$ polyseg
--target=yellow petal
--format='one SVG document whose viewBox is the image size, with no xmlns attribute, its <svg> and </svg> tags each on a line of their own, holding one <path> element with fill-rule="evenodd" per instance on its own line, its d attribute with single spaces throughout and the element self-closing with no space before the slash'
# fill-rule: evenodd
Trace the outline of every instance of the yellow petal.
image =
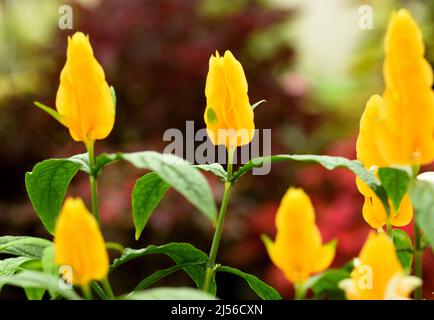
<svg viewBox="0 0 434 320">
<path fill-rule="evenodd" d="M 106 138 L 113 128 L 115 116 L 115 109 L 108 84 L 105 79 L 104 71 L 93 55 L 93 51 L 87 36 L 80 32 L 76 32 L 72 37 L 68 39 L 67 60 L 60 77 L 60 83 L 56 98 L 56 107 L 59 113 L 64 118 L 64 123 L 69 129 L 74 140 L 86 142 Z"/>
<path fill-rule="evenodd" d="M 277 233 L 274 243 L 267 244 L 267 250 L 273 263 L 282 270 L 288 280 L 294 283 L 306 281 L 310 275 L 325 270 L 331 263 L 335 254 L 335 244 L 331 243 L 323 246 L 320 232 L 315 223 L 315 216 L 314 209 L 310 200 L 303 190 L 294 188 L 290 188 L 283 198 L 276 216 L 276 223 Z"/>
<path fill-rule="evenodd" d="M 71 267 L 73 272 L 72 277 L 73 283 L 79 285 L 86 285 L 92 280 L 101 280 L 107 275 L 109 264 L 108 255 L 105 246 L 104 240 L 95 219 L 92 215 L 86 208 L 83 202 L 80 198 L 67 198 L 62 208 L 56 224 L 54 246 L 55 244 L 55 260 L 57 265 L 66 265 Z"/>
<path fill-rule="evenodd" d="M 229 146 L 239 146 L 247 144 L 253 139 L 255 126 L 253 120 L 254 116 L 253 111 L 250 105 L 248 95 L 248 87 L 243 68 L 230 51 L 226 51 L 222 58 L 216 51 L 216 56 L 211 56 L 209 63 L 209 70 L 206 82 L 205 93 L 207 100 L 207 105 L 204 116 L 208 134 L 211 140 L 215 145 L 222 144 Z"/>
</svg>

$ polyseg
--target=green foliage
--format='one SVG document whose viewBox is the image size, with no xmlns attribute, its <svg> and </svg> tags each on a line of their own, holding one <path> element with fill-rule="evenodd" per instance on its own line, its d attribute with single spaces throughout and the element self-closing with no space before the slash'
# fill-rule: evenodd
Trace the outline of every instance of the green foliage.
<svg viewBox="0 0 434 320">
<path fill-rule="evenodd" d="M 163 287 L 152 289 L 141 291 L 139 291 L 125 297 L 125 299 L 130 300 L 214 300 L 215 298 L 211 295 L 200 290 L 186 287 L 173 288 Z"/>
<path fill-rule="evenodd" d="M 80 168 L 80 164 L 67 159 L 50 159 L 41 162 L 34 166 L 32 172 L 27 172 L 25 178 L 25 183 L 28 195 L 36 212 L 47 230 L 52 234 L 54 234 L 55 223 L 65 196 L 68 187 L 72 179 L 76 174 Z"/>
<path fill-rule="evenodd" d="M 135 236 L 136 240 L 140 237 L 141 233 L 154 210 L 170 186 L 159 177 L 155 172 L 151 172 L 137 180 L 132 192 L 132 209 L 133 219 L 136 230 Z"/>
<path fill-rule="evenodd" d="M 217 211 L 211 190 L 207 181 L 199 171 L 183 159 L 171 154 L 162 154 L 152 151 L 143 151 L 145 152 L 127 153 L 121 155 L 122 159 L 126 160 L 138 168 L 151 170 L 158 174 L 161 179 L 180 193 L 190 201 L 193 205 L 214 222 L 216 221 Z"/>
<path fill-rule="evenodd" d="M 164 245 L 158 246 L 151 245 L 145 248 L 139 249 L 132 249 L 128 248 L 124 250 L 122 256 L 114 260 L 111 268 L 115 269 L 121 265 L 129 261 L 146 255 L 155 254 L 164 254 L 171 258 L 176 264 L 198 263 L 198 265 L 190 265 L 183 268 L 195 283 L 198 288 L 202 288 L 206 270 L 205 265 L 207 261 L 208 257 L 204 252 L 187 243 L 169 243 Z M 212 279 L 210 286 L 210 293 L 216 293 L 216 286 L 215 279 Z"/>
<path fill-rule="evenodd" d="M 33 237 L 19 236 L 5 236 L 0 238 L 0 253 L 2 253 L 31 258 L 40 259 L 42 258 L 44 250 L 48 247 L 52 245 L 51 241 L 45 239 Z"/>
<path fill-rule="evenodd" d="M 227 173 L 223 167 L 218 163 L 215 163 L 211 164 L 206 164 L 196 165 L 194 166 L 202 170 L 210 172 L 221 179 L 221 180 L 225 182 L 227 179 Z"/>
<path fill-rule="evenodd" d="M 345 294 L 339 287 L 339 282 L 347 278 L 351 278 L 351 270 L 347 270 L 345 267 L 340 269 L 330 269 L 322 273 L 316 275 L 310 278 L 303 284 L 303 288 L 304 294 L 310 289 L 312 290 L 315 299 L 322 299 L 326 298 L 330 300 L 341 300 L 345 299 Z"/>
<path fill-rule="evenodd" d="M 401 203 L 402 199 L 407 192 L 410 185 L 411 179 L 409 173 L 405 170 L 400 169 L 392 167 L 383 167 L 378 169 L 378 175 L 382 185 L 384 188 L 394 207 L 395 211 L 398 211 Z"/>
<path fill-rule="evenodd" d="M 424 181 L 416 180 L 414 184 L 411 189 L 411 199 L 415 212 L 415 220 L 420 229 L 422 230 L 426 239 L 434 252 L 434 184 L 428 181 Z"/>
<path fill-rule="evenodd" d="M 218 266 L 217 272 L 224 272 L 231 273 L 243 279 L 248 283 L 250 287 L 261 299 L 266 300 L 280 300 L 281 298 L 280 294 L 273 288 L 255 276 L 241 271 L 235 268 L 224 266 Z"/>
<path fill-rule="evenodd" d="M 404 270 L 410 272 L 413 261 L 413 249 L 412 242 L 410 238 L 407 233 L 399 229 L 393 229 L 392 232 L 392 237 L 396 250 L 398 258 Z"/>
<path fill-rule="evenodd" d="M 342 157 L 337 157 L 318 155 L 274 155 L 272 156 L 254 158 L 241 167 L 233 176 L 231 180 L 234 183 L 242 176 L 254 168 L 263 166 L 264 164 L 277 162 L 288 161 L 313 162 L 318 163 L 328 170 L 332 170 L 338 168 L 345 168 L 351 171 L 369 186 L 376 194 L 383 204 L 387 211 L 389 211 L 389 206 L 386 192 L 372 172 L 366 169 L 360 161 L 347 159 Z"/>
</svg>

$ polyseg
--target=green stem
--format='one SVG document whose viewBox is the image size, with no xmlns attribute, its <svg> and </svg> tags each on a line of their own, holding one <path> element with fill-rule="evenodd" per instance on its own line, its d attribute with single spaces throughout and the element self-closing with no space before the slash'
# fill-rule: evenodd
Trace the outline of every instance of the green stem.
<svg viewBox="0 0 434 320">
<path fill-rule="evenodd" d="M 97 189 L 97 179 L 95 171 L 95 164 L 94 145 L 94 141 L 90 141 L 89 143 L 86 143 L 87 150 L 88 152 L 90 171 L 89 175 L 91 192 L 92 208 L 92 212 L 94 216 L 98 223 L 99 224 L 100 224 L 100 220 L 99 205 Z"/>
<path fill-rule="evenodd" d="M 103 287 L 110 300 L 115 300 L 115 295 L 114 297 L 113 291 L 110 284 L 108 280 L 108 277 L 105 277 L 101 282 L 101 284 Z"/>
<path fill-rule="evenodd" d="M 415 221 L 414 223 L 414 270 L 415 276 L 421 279 L 422 279 L 423 273 L 422 265 L 423 261 L 423 250 L 421 244 L 421 233 L 419 228 L 416 223 Z M 420 300 L 418 299 L 422 299 L 422 286 L 419 286 L 415 291 L 414 298 Z"/>
<path fill-rule="evenodd" d="M 83 292 L 83 297 L 87 300 L 93 300 L 93 298 L 91 290 L 89 286 L 90 285 L 83 285 L 82 287 L 81 285 L 82 294 Z"/>
<path fill-rule="evenodd" d="M 233 158 L 235 148 L 230 148 L 228 151 L 227 179 L 225 183 L 225 187 L 224 194 L 218 218 L 217 225 L 215 230 L 213 239 L 208 260 L 207 264 L 205 277 L 203 287 L 203 291 L 208 292 L 210 283 L 215 271 L 215 263 L 219 245 L 221 238 L 225 217 L 227 210 L 229 202 L 232 185 L 230 181 L 232 176 Z"/>
<path fill-rule="evenodd" d="M 294 298 L 296 300 L 303 300 L 305 296 L 306 291 L 303 286 L 303 283 L 299 282 L 295 283 L 294 284 L 295 295 Z"/>
<path fill-rule="evenodd" d="M 388 218 L 386 222 L 386 231 L 390 238 L 391 236 L 392 238 L 392 226 L 390 222 L 390 218 Z"/>
</svg>

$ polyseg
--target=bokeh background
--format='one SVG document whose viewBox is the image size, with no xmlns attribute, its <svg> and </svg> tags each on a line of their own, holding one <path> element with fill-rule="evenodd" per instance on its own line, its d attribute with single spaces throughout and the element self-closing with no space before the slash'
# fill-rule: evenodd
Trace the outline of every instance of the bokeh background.
<svg viewBox="0 0 434 320">
<path fill-rule="evenodd" d="M 25 192 L 24 175 L 38 162 L 49 157 L 65 157 L 85 151 L 83 145 L 72 141 L 67 130 L 32 105 L 34 99 L 54 107 L 60 71 L 65 63 L 66 37 L 78 30 L 89 34 L 97 58 L 104 67 L 109 83 L 116 88 L 118 100 L 115 128 L 108 139 L 97 143 L 97 152 L 153 150 L 162 151 L 167 143 L 162 140 L 164 130 L 175 127 L 185 132 L 185 120 L 194 120 L 196 129 L 204 127 L 203 114 L 205 106 L 204 88 L 210 54 L 230 49 L 243 64 L 249 84 L 250 102 L 266 99 L 267 103 L 255 110 L 256 128 L 272 128 L 272 153 L 311 153 L 337 155 L 354 158 L 359 119 L 369 95 L 383 92 L 381 68 L 383 56 L 383 38 L 388 17 L 393 9 L 408 7 L 423 28 L 429 62 L 434 62 L 434 3 L 430 1 L 379 0 L 375 1 L 307 0 L 83 0 L 68 1 L 48 0 L 0 0 L 0 235 L 30 235 L 50 238 L 35 214 Z M 273 165 L 269 176 L 244 176 L 235 188 L 217 262 L 236 267 L 258 276 L 278 289 L 285 298 L 293 297 L 292 287 L 270 262 L 260 238 L 262 232 L 274 237 L 274 217 L 281 198 L 290 185 L 306 188 L 313 201 L 323 238 L 327 241 L 334 238 L 338 240 L 338 254 L 332 266 L 339 267 L 357 255 L 370 229 L 361 216 L 362 198 L 356 189 L 353 174 L 343 170 L 329 172 L 319 166 L 283 163 Z M 118 162 L 104 169 L 99 185 L 105 239 L 136 248 L 175 241 L 188 241 L 208 253 L 213 233 L 210 223 L 176 192 L 170 191 L 152 216 L 139 241 L 135 241 L 131 215 L 130 194 L 136 179 L 145 173 Z M 169 266 L 171 262 L 163 256 L 149 256 L 126 265 L 111 276 L 115 291 L 121 293 L 133 289 L 136 283 L 157 269 Z M 244 282 L 230 275 L 218 274 L 219 297 L 233 299 L 256 298 Z M 425 260 L 425 297 L 431 300 L 434 289 L 433 256 L 427 249 Z M 88 180 L 84 174 L 77 174 L 68 194 L 82 197 L 90 203 Z M 73 30 L 62 30 L 58 28 L 59 8 L 63 3 L 73 6 Z M 374 29 L 360 30 L 358 8 L 363 4 L 372 5 L 374 17 Z M 191 285 L 190 281 L 181 271 L 156 284 L 170 286 Z M 207 175 L 218 203 L 224 187 L 215 177 Z M 4 288 L 0 297 L 12 299 L 25 297 L 19 289 Z"/>
</svg>

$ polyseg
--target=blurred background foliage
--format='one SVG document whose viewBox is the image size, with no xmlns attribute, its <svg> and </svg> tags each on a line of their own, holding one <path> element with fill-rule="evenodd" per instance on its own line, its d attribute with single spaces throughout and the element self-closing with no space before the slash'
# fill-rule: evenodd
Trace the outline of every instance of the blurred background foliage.
<svg viewBox="0 0 434 320">
<path fill-rule="evenodd" d="M 89 34 L 97 58 L 104 67 L 108 81 L 116 88 L 118 103 L 115 128 L 107 140 L 97 143 L 97 152 L 152 150 L 162 151 L 166 143 L 162 141 L 163 132 L 170 127 L 185 131 L 185 120 L 194 120 L 196 129 L 204 127 L 203 116 L 205 105 L 204 88 L 209 58 L 212 53 L 230 49 L 243 64 L 249 84 L 250 102 L 266 98 L 267 102 L 254 112 L 257 128 L 272 128 L 272 153 L 313 153 L 337 155 L 355 158 L 355 143 L 360 115 L 369 96 L 383 91 L 382 73 L 383 41 L 387 20 L 393 9 L 408 7 L 422 26 L 429 62 L 434 63 L 434 1 L 379 0 L 375 1 L 305 0 L 104 0 L 0 0 L 0 164 L 2 179 L 0 186 L 0 234 L 29 235 L 48 237 L 32 208 L 24 189 L 24 175 L 37 162 L 50 157 L 64 157 L 83 152 L 83 145 L 73 142 L 66 130 L 31 104 L 35 100 L 54 106 L 60 71 L 65 61 L 66 37 L 78 30 Z M 352 174 L 345 171 L 328 172 L 320 167 L 276 163 L 268 176 L 246 176 L 237 185 L 230 207 L 218 261 L 257 275 L 274 286 L 287 298 L 292 296 L 292 287 L 270 263 L 260 239 L 262 232 L 273 236 L 275 212 L 286 189 L 292 185 L 304 187 L 312 198 L 324 240 L 339 239 L 338 254 L 333 265 L 340 266 L 357 255 L 369 230 L 361 215 L 362 198 L 357 192 Z M 139 241 L 135 242 L 130 207 L 130 193 L 135 181 L 142 173 L 122 163 L 105 168 L 100 180 L 101 209 L 106 239 L 134 247 L 178 241 L 187 241 L 208 252 L 212 237 L 212 229 L 209 223 L 179 195 L 171 191 L 156 210 Z M 113 274 L 114 288 L 120 292 L 130 289 L 147 274 L 171 263 L 163 257 L 147 257 Z M 255 298 L 240 280 L 221 274 L 218 278 L 221 298 Z M 363 4 L 372 5 L 374 17 L 374 30 L 362 30 L 358 28 L 359 8 Z M 59 30 L 59 6 L 69 3 L 73 8 L 73 30 Z M 68 193 L 89 200 L 88 177 L 77 175 Z M 428 270 L 434 263 L 431 253 L 426 252 L 425 297 L 430 299 L 434 286 L 434 274 Z M 181 272 L 162 281 L 158 285 L 189 285 L 189 281 Z M 213 176 L 208 177 L 218 202 L 222 195 L 222 186 Z M 5 288 L 0 297 L 13 298 L 24 297 L 19 290 Z"/>
</svg>

